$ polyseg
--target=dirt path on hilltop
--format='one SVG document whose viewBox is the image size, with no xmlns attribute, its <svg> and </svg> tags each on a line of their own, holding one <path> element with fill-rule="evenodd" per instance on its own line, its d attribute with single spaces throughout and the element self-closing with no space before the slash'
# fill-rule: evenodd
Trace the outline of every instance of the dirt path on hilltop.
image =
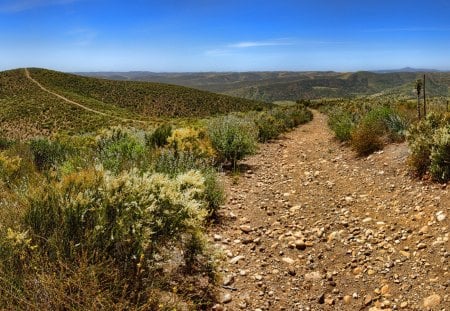
<svg viewBox="0 0 450 311">
<path fill-rule="evenodd" d="M 314 120 L 272 143 L 262 145 L 258 154 L 244 162 L 250 168 L 237 179 L 230 176 L 224 177 L 228 198 L 227 204 L 222 210 L 222 223 L 211 229 L 210 237 L 226 257 L 220 268 L 223 280 L 221 291 L 222 303 L 215 306 L 217 310 L 450 310 L 449 237 L 450 196 L 448 186 L 415 181 L 408 176 L 405 162 L 408 152 L 405 144 L 390 145 L 383 151 L 366 158 L 357 158 L 349 148 L 336 142 L 328 129 L 324 115 L 314 111 Z"/>
<path fill-rule="evenodd" d="M 25 74 L 28 79 L 29 79 L 41 89 L 46 92 L 72 105 L 74 105 L 87 111 L 97 114 L 112 118 L 121 120 L 122 121 L 130 122 L 147 123 L 147 122 L 141 120 L 137 120 L 133 119 L 123 118 L 112 115 L 93 109 L 86 106 L 77 102 L 71 100 L 57 93 L 50 90 L 45 87 L 32 77 L 31 76 L 29 71 L 26 67 L 25 70 Z"/>
</svg>

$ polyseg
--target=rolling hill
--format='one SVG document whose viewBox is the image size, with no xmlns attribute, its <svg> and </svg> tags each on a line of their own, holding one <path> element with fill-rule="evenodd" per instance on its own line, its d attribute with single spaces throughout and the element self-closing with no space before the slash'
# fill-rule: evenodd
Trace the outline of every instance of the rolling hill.
<svg viewBox="0 0 450 311">
<path fill-rule="evenodd" d="M 25 138 L 41 135 L 48 135 L 62 130 L 71 133 L 89 132 L 102 127 L 118 124 L 131 124 L 135 126 L 143 126 L 160 122 L 160 118 L 206 117 L 212 115 L 234 111 L 244 111 L 258 109 L 269 106 L 261 102 L 227 96 L 179 86 L 147 82 L 115 81 L 85 77 L 48 70 L 34 68 L 29 70 L 19 69 L 0 72 L 0 130 L 4 135 L 14 138 Z"/>
<path fill-rule="evenodd" d="M 83 75 L 124 80 L 152 81 L 182 85 L 249 99 L 268 101 L 328 98 L 364 96 L 371 95 L 382 96 L 386 95 L 404 98 L 410 98 L 414 97 L 412 90 L 416 79 L 421 78 L 424 73 L 424 69 L 403 68 L 396 71 L 390 71 L 374 72 L 364 71 L 352 73 L 322 72 L 254 72 L 232 73 L 154 73 L 148 72 L 82 73 Z M 429 83 L 427 89 L 429 96 L 448 96 L 448 88 L 450 84 L 450 73 L 431 70 L 427 73 Z"/>
</svg>

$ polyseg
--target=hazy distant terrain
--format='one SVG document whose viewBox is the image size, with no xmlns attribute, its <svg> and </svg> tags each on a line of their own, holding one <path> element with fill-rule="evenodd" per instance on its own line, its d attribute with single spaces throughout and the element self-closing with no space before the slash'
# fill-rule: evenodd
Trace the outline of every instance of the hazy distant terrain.
<svg viewBox="0 0 450 311">
<path fill-rule="evenodd" d="M 448 96 L 448 88 L 450 84 L 450 72 L 442 72 L 430 69 L 403 68 L 398 70 L 381 70 L 377 72 L 362 71 L 353 73 L 341 73 L 329 71 L 325 72 L 285 72 L 281 71 L 275 72 L 229 72 L 219 73 L 215 72 L 195 73 L 164 73 L 142 72 L 101 72 L 79 73 L 83 75 L 101 78 L 120 80 L 148 81 L 186 86 L 203 90 L 251 99 L 267 101 L 307 99 L 346 97 L 351 97 L 365 95 L 385 95 L 410 98 L 414 97 L 413 88 L 414 82 L 426 72 L 428 77 L 427 93 L 431 96 Z"/>
</svg>

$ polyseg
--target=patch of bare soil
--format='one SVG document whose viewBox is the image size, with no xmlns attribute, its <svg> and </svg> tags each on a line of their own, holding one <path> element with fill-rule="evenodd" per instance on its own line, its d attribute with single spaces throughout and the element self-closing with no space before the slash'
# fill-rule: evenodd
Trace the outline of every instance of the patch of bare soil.
<svg viewBox="0 0 450 311">
<path fill-rule="evenodd" d="M 244 162 L 249 167 L 239 178 L 224 176 L 229 200 L 222 211 L 222 222 L 211 229 L 210 238 L 226 257 L 220 268 L 223 276 L 221 303 L 215 306 L 216 310 L 450 310 L 450 276 L 449 269 L 450 247 L 449 239 L 450 209 L 449 186 L 413 180 L 409 175 L 406 164 L 408 150 L 405 144 L 389 145 L 383 151 L 364 158 L 356 158 L 351 150 L 335 141 L 327 126 L 325 115 L 315 112 L 313 121 L 285 135 L 282 139 L 261 146 L 259 153 Z"/>
</svg>

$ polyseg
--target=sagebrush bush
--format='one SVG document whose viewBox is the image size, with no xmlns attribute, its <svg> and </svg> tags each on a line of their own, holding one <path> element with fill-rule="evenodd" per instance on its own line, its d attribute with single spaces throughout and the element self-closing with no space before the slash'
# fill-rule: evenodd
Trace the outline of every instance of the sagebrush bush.
<svg viewBox="0 0 450 311">
<path fill-rule="evenodd" d="M 383 148 L 384 144 L 382 137 L 382 131 L 378 124 L 365 123 L 359 125 L 352 131 L 351 136 L 351 144 L 353 148 L 356 152 L 358 156 L 365 156 Z"/>
<path fill-rule="evenodd" d="M 433 178 L 438 181 L 442 182 L 446 182 L 450 180 L 450 125 L 445 127 L 441 127 L 437 129 L 433 136 L 433 140 L 432 145 L 430 159 L 430 172 Z"/>
<path fill-rule="evenodd" d="M 176 153 L 187 153 L 191 154 L 196 157 L 211 158 L 215 158 L 215 153 L 210 141 L 207 136 L 204 130 L 199 130 L 191 128 L 181 128 L 173 130 L 173 131 L 170 137 L 167 138 L 168 147 Z"/>
<path fill-rule="evenodd" d="M 381 150 L 386 142 L 393 141 L 401 141 L 404 137 L 406 124 L 398 114 L 397 114 L 389 107 L 382 106 L 380 107 L 375 107 L 362 117 L 358 124 L 351 133 L 351 144 L 359 156 L 364 156 L 378 150 Z"/>
<path fill-rule="evenodd" d="M 39 171 L 44 171 L 56 166 L 64 161 L 68 155 L 71 151 L 70 147 L 56 140 L 54 141 L 44 138 L 38 138 L 30 141 L 29 144 L 30 150 L 32 154 L 34 164 Z"/>
<path fill-rule="evenodd" d="M 435 179 L 439 179 L 439 174 L 445 173 L 445 163 L 443 163 L 438 159 L 443 159 L 440 154 L 442 150 L 444 154 L 441 155 L 445 157 L 445 128 L 448 129 L 450 123 L 443 114 L 430 113 L 424 120 L 410 126 L 406 134 L 410 151 L 410 155 L 408 161 L 414 172 L 417 176 L 422 176 L 430 170 L 432 159 L 432 151 L 435 150 L 434 158 L 436 163 L 433 167 L 433 174 Z"/>
<path fill-rule="evenodd" d="M 412 167 L 415 174 L 419 176 L 423 176 L 427 171 L 429 167 L 431 162 L 430 158 L 432 145 L 432 137 L 435 130 L 431 122 L 425 120 L 414 125 L 411 125 L 406 136 L 408 141 L 410 151 L 410 155 L 408 159 L 408 164 Z"/>
<path fill-rule="evenodd" d="M 152 170 L 158 173 L 166 174 L 173 177 L 179 174 L 184 173 L 190 170 L 202 170 L 212 165 L 212 162 L 209 162 L 208 159 L 200 158 L 193 154 L 188 152 L 177 152 L 170 150 L 163 150 L 155 157 L 153 165 Z"/>
<path fill-rule="evenodd" d="M 172 127 L 169 123 L 164 123 L 156 128 L 152 133 L 146 135 L 145 137 L 146 145 L 151 148 L 162 147 L 167 144 L 167 140 L 172 134 Z"/>
<path fill-rule="evenodd" d="M 20 176 L 21 166 L 22 159 L 20 157 L 16 156 L 11 156 L 7 155 L 7 153 L 3 151 L 4 152 L 0 152 L 0 178 L 9 188 L 13 182 Z"/>
<path fill-rule="evenodd" d="M 195 170 L 200 171 L 204 179 L 205 192 L 202 198 L 206 203 L 206 208 L 210 217 L 216 216 L 216 214 L 221 204 L 223 204 L 225 197 L 223 186 L 220 182 L 218 174 L 216 170 L 212 165 L 212 162 L 205 158 L 200 158 L 194 154 L 187 152 L 175 152 L 172 150 L 167 150 L 160 153 L 156 159 L 153 168 L 155 172 L 166 174 L 173 177 L 179 174 L 185 173 L 191 170 Z"/>
<path fill-rule="evenodd" d="M 258 140 L 261 142 L 266 142 L 269 140 L 277 138 L 282 132 L 283 127 L 279 122 L 274 116 L 270 114 L 270 112 L 265 111 L 254 117 L 255 124 L 258 128 Z"/>
<path fill-rule="evenodd" d="M 349 141 L 351 138 L 351 133 L 355 126 L 355 122 L 354 118 L 351 113 L 342 109 L 336 108 L 328 112 L 328 124 L 331 129 L 335 134 L 336 138 L 341 141 Z"/>
<path fill-rule="evenodd" d="M 121 127 L 114 127 L 107 130 L 102 131 L 96 138 L 98 158 L 105 169 L 109 170 L 115 173 L 134 167 L 146 166 L 146 150 L 143 144 L 128 130 Z"/>
<path fill-rule="evenodd" d="M 191 171 L 172 178 L 162 174 L 140 174 L 136 171 L 124 172 L 117 177 L 105 172 L 92 170 L 75 173 L 64 177 L 62 181 L 45 185 L 29 196 L 29 208 L 25 216 L 25 224 L 41 250 L 47 252 L 52 258 L 73 261 L 85 252 L 91 255 L 93 261 L 101 261 L 107 258 L 113 259 L 124 271 L 136 271 L 137 268 L 146 269 L 145 265 L 156 253 L 178 241 L 181 235 L 198 233 L 206 214 L 204 203 L 201 198 L 204 194 L 204 179 L 199 172 Z"/>
<path fill-rule="evenodd" d="M 243 159 L 245 156 L 253 154 L 256 150 L 257 146 L 258 131 L 254 122 L 234 116 L 231 115 L 212 119 L 208 124 L 208 134 L 214 148 L 222 159 L 230 162 L 235 169 L 237 161 Z"/>
<path fill-rule="evenodd" d="M 225 192 L 223 186 L 219 180 L 218 174 L 215 169 L 211 167 L 212 168 L 207 168 L 202 170 L 202 174 L 204 178 L 204 184 L 205 188 L 203 198 L 207 204 L 206 206 L 208 213 L 208 217 L 216 217 L 218 211 L 220 207 L 225 201 Z"/>
</svg>

